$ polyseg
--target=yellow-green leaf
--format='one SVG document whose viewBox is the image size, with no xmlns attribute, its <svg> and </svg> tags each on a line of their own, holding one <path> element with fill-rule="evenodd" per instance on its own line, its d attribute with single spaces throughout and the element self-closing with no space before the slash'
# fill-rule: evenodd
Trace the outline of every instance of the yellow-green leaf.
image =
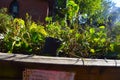
<svg viewBox="0 0 120 80">
<path fill-rule="evenodd" d="M 105 26 L 101 26 L 98 28 L 103 29 L 105 28 Z"/>
<path fill-rule="evenodd" d="M 95 33 L 95 29 L 94 28 L 90 28 L 90 30 L 89 30 L 91 34 Z"/>
<path fill-rule="evenodd" d="M 95 53 L 95 50 L 94 49 L 90 49 L 91 54 L 92 53 Z"/>
</svg>

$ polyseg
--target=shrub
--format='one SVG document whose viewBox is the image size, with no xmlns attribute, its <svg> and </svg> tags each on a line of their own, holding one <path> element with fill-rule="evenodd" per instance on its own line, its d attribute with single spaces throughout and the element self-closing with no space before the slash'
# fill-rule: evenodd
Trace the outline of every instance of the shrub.
<svg viewBox="0 0 120 80">
<path fill-rule="evenodd" d="M 30 20 L 25 21 L 21 19 L 17 18 L 15 18 L 12 22 L 10 27 L 7 27 L 8 30 L 7 31 L 5 37 L 3 41 L 4 41 L 5 49 L 7 51 L 10 53 L 25 53 L 23 54 L 31 53 L 35 54 L 36 53 L 39 51 L 40 54 L 40 51 L 43 45 L 45 36 L 47 35 L 46 31 L 44 30 L 44 26 L 38 25 L 34 22 L 33 22 Z M 32 22 L 31 23 L 31 24 L 28 23 Z"/>
<path fill-rule="evenodd" d="M 59 50 L 59 55 L 63 54 L 63 53 L 70 57 L 92 57 L 101 58 L 105 57 L 114 51 L 113 50 L 112 48 L 113 46 L 112 40 L 111 42 L 112 37 L 110 36 L 108 36 L 108 32 L 107 28 L 104 27 L 106 26 L 101 26 L 97 28 L 91 27 L 87 27 L 84 29 L 80 28 L 80 30 L 77 24 L 74 24 L 74 28 L 72 30 L 71 28 L 61 24 L 65 24 L 64 21 L 59 22 L 55 21 L 57 22 L 52 22 L 48 21 L 51 22 L 45 26 L 47 27 L 45 28 L 49 36 L 51 36 L 55 38 L 60 38 L 58 39 L 62 40 L 63 44 L 61 46 L 58 50 Z M 82 30 L 84 31 L 79 31 Z"/>
<path fill-rule="evenodd" d="M 0 23 L 4 29 L 1 28 L 5 34 L 4 39 L 0 41 L 0 45 L 1 44 L 3 49 L 0 50 L 4 52 L 15 53 L 34 54 L 40 54 L 44 46 L 45 38 L 48 37 L 57 38 L 62 41 L 62 45 L 60 47 L 57 52 L 58 56 L 71 57 L 81 57 L 100 58 L 119 58 L 120 56 L 120 52 L 119 47 L 120 49 L 120 43 L 119 26 L 113 28 L 112 31 L 113 33 L 110 32 L 107 27 L 103 26 L 95 27 L 88 26 L 84 26 L 84 28 L 80 26 L 76 23 L 73 24 L 71 23 L 70 27 L 68 26 L 66 22 L 67 22 L 66 19 L 59 21 L 52 22 L 52 18 L 48 18 L 47 16 L 46 20 L 47 22 L 45 26 L 41 25 L 36 23 L 31 20 L 31 16 L 30 18 L 27 13 L 26 18 L 26 20 L 25 20 L 18 18 L 13 19 L 13 18 L 5 13 L 4 14 L 0 13 L 0 14 L 9 16 L 9 18 L 5 17 L 3 20 L 6 20 L 7 23 L 2 22 L 2 21 Z M 71 30 L 71 26 L 72 24 L 73 28 Z M 1 21 L 2 19 L 3 18 L 0 18 Z"/>
</svg>

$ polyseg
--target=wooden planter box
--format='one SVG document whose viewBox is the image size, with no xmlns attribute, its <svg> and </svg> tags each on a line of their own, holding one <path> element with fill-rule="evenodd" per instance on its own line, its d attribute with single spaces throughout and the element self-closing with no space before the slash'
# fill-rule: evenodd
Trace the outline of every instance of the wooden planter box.
<svg viewBox="0 0 120 80">
<path fill-rule="evenodd" d="M 54 57 L 38 56 L 28 55 L 16 54 L 12 54 L 0 53 L 0 80 L 23 80 L 23 73 L 25 70 L 26 69 L 32 69 L 45 70 L 52 71 L 50 70 L 57 71 L 63 71 L 73 73 L 75 73 L 75 77 L 74 80 L 120 80 L 120 60 L 115 60 L 99 59 L 95 59 L 77 58 L 72 58 Z"/>
</svg>

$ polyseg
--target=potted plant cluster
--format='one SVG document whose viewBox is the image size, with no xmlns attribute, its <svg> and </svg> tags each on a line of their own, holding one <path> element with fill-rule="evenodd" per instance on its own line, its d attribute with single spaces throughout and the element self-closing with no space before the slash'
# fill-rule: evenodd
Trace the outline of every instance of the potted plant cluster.
<svg viewBox="0 0 120 80">
<path fill-rule="evenodd" d="M 120 58 L 120 53 L 119 55 L 120 49 L 119 51 L 120 44 L 120 40 L 119 29 L 117 29 L 120 25 L 117 25 L 119 26 L 113 28 L 111 32 L 106 26 L 91 27 L 93 26 L 86 25 L 83 27 L 78 24 L 78 23 L 73 19 L 77 17 L 77 12 L 78 14 L 79 9 L 78 5 L 73 2 L 75 1 L 69 1 L 67 5 L 67 12 L 66 15 L 68 16 L 63 19 L 60 19 L 53 22 L 51 17 L 47 17 L 46 20 L 46 25 L 42 25 L 35 22 L 31 20 L 31 17 L 27 14 L 26 13 L 26 18 L 25 20 L 18 18 L 14 18 L 7 14 L 5 9 L 1 9 L 0 16 L 0 30 L 1 32 L 4 36 L 4 38 L 0 40 L 0 50 L 1 52 L 12 53 L 32 54 L 39 55 L 55 56 L 72 57 L 77 57 L 96 58 L 116 58 L 116 59 Z M 69 19 L 69 23 L 67 22 Z M 117 32 L 115 31 L 118 30 Z M 117 36 L 112 36 L 115 35 Z"/>
<path fill-rule="evenodd" d="M 46 17 L 45 22 L 46 20 L 45 24 L 43 24 L 32 21 L 31 16 L 29 16 L 26 12 L 26 19 L 16 18 L 13 17 L 7 13 L 7 9 L 6 8 L 0 9 L 0 51 L 1 69 L 0 71 L 5 73 L 1 73 L 0 76 L 1 77 L 5 79 L 10 77 L 10 79 L 18 77 L 22 79 L 22 74 L 24 69 L 26 71 L 28 67 L 28 69 L 35 69 L 50 70 L 63 71 L 74 72 L 75 74 L 75 80 L 87 80 L 91 79 L 98 80 L 102 80 L 106 79 L 117 80 L 119 79 L 120 68 L 119 66 L 120 60 L 114 60 L 116 59 L 120 59 L 120 23 L 118 22 L 115 26 L 111 27 L 110 28 L 111 20 L 103 20 L 97 16 L 99 16 L 99 12 L 95 11 L 95 15 L 93 15 L 93 13 L 95 9 L 97 10 L 99 6 L 98 5 L 96 6 L 97 2 L 102 1 L 100 0 L 96 0 L 92 1 L 86 0 L 82 1 L 82 0 L 65 0 L 67 1 L 66 8 L 62 9 L 60 8 L 61 13 L 56 14 L 56 16 L 52 17 Z M 79 7 L 74 1 L 78 3 L 80 2 Z M 87 7 L 89 9 L 88 11 L 83 7 Z M 80 21 L 77 20 L 81 18 L 82 20 Z M 65 15 L 61 17 L 60 16 L 60 15 Z M 24 74 L 28 77 L 25 72 Z M 46 57 L 48 56 L 53 56 L 51 57 Z M 88 3 L 91 3 L 90 6 Z M 90 15 L 86 15 L 86 13 L 88 14 Z M 89 5 L 84 4 L 86 3 Z M 79 11 L 84 11 L 82 12 Z"/>
</svg>

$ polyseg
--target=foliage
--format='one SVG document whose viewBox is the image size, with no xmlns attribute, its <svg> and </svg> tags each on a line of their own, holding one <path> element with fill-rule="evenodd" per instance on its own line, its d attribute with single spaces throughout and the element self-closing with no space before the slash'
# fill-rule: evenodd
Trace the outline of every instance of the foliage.
<svg viewBox="0 0 120 80">
<path fill-rule="evenodd" d="M 101 7 L 102 1 L 103 0 L 93 0 L 95 1 L 91 0 L 73 0 L 79 5 L 80 9 L 79 8 L 80 13 L 84 14 L 85 13 L 89 15 L 93 15 L 94 14 L 98 11 L 101 10 L 102 6 Z"/>
<path fill-rule="evenodd" d="M 113 37 L 115 38 L 117 34 L 118 36 L 120 33 L 120 22 L 116 23 L 112 28 L 112 32 L 111 32 Z"/>
<path fill-rule="evenodd" d="M 86 21 L 87 22 L 83 24 L 87 24 L 93 26 L 97 26 L 104 25 L 109 26 L 108 19 L 110 11 L 110 8 L 111 10 L 113 5 L 114 7 L 114 3 L 110 2 L 112 1 L 106 0 L 66 0 L 66 7 L 61 7 L 64 5 L 60 2 L 62 2 L 61 0 L 57 0 L 58 5 L 61 6 L 60 9 L 56 9 L 60 12 L 58 13 L 56 12 L 58 14 L 56 20 L 60 20 L 62 18 L 66 18 L 68 24 L 70 24 L 69 26 L 73 26 L 71 24 L 73 24 L 77 22 L 77 23 L 81 21 L 79 21 L 79 16 L 82 15 L 82 16 L 86 14 L 87 16 Z M 61 13 L 61 14 L 66 16 L 63 17 L 59 16 L 59 13 Z"/>
<path fill-rule="evenodd" d="M 70 2 L 70 4 L 74 4 L 73 3 L 74 2 L 79 6 L 79 10 L 81 14 L 87 14 L 92 15 L 96 13 L 98 11 L 102 9 L 102 5 L 101 5 L 104 0 L 93 0 L 95 1 L 91 0 L 66 0 L 66 5 L 67 3 L 66 8 Z M 58 0 L 57 1 L 58 6 L 63 6 L 63 3 L 62 2 L 64 1 Z M 65 7 L 60 7 L 63 8 Z M 71 3 L 71 2 L 72 2 L 72 3 Z"/>
<path fill-rule="evenodd" d="M 3 32 L 5 33 L 6 31 L 6 27 L 10 26 L 11 21 L 12 17 L 7 14 L 7 8 L 3 8 L 1 9 L 0 10 L 0 33 L 4 33 Z"/>
<path fill-rule="evenodd" d="M 57 38 L 61 38 L 59 36 L 61 32 L 61 27 L 58 22 L 52 22 L 52 19 L 48 17 L 47 16 L 46 20 L 48 23 L 45 28 L 45 29 L 48 34 L 47 36 Z"/>
<path fill-rule="evenodd" d="M 119 22 L 117 23 L 113 26 L 110 34 L 111 34 L 113 42 L 113 45 L 112 45 L 115 53 L 113 54 L 117 54 L 117 57 L 120 58 L 120 23 Z"/>
<path fill-rule="evenodd" d="M 4 41 L 5 49 L 7 51 L 10 53 L 23 53 L 25 54 L 30 53 L 34 53 L 34 54 L 38 52 L 42 48 L 44 41 L 44 39 L 47 34 L 45 31 L 43 26 L 39 25 L 38 26 L 35 22 L 31 22 L 31 25 L 30 22 L 32 20 L 28 20 L 25 22 L 24 20 L 17 18 L 15 18 L 12 22 L 10 27 L 6 27 L 7 29 L 5 37 L 3 41 Z M 30 25 L 25 25 L 28 24 Z"/>
<path fill-rule="evenodd" d="M 67 14 L 67 18 L 69 21 L 68 25 L 71 26 L 75 23 L 75 19 L 79 16 L 77 16 L 79 9 L 79 7 L 74 1 L 70 0 L 67 2 L 67 11 L 68 9 Z"/>
<path fill-rule="evenodd" d="M 97 11 L 101 9 L 101 6 L 99 5 L 94 5 L 98 3 L 100 5 L 102 0 L 95 0 L 94 2 L 91 0 L 86 0 L 88 1 L 82 0 L 74 0 L 68 0 L 68 1 L 65 12 L 66 17 L 63 19 L 59 18 L 59 20 L 52 22 L 52 18 L 50 17 L 46 17 L 46 25 L 43 26 L 32 21 L 30 16 L 27 13 L 26 16 L 26 20 L 20 19 L 21 18 L 16 18 L 14 19 L 7 14 L 5 12 L 4 14 L 1 12 L 2 15 L 5 16 L 4 18 L 0 17 L 0 20 L 4 19 L 7 23 L 0 22 L 4 29 L 5 35 L 2 43 L 0 42 L 3 46 L 4 49 L 0 51 L 12 53 L 18 53 L 31 54 L 29 53 L 35 54 L 39 54 L 42 50 L 44 46 L 45 38 L 47 37 L 51 37 L 60 39 L 62 42 L 62 44 L 58 50 L 58 56 L 71 57 L 81 57 L 100 58 L 119 58 L 120 56 L 120 49 L 119 51 L 120 45 L 120 36 L 119 34 L 120 26 L 119 24 L 115 26 L 116 27 L 110 29 L 104 25 L 100 24 L 103 23 L 104 23 L 104 18 L 102 22 L 101 18 L 97 18 L 100 16 L 97 14 L 102 12 Z M 94 28 L 89 24 L 80 26 L 76 20 L 76 19 L 80 10 L 81 11 L 82 10 L 84 11 L 79 14 L 84 13 L 89 14 L 91 17 L 92 21 L 98 21 Z M 95 8 L 91 9 L 88 5 L 92 7 L 92 6 L 95 6 Z M 82 8 L 80 7 L 84 5 L 88 6 Z M 76 2 L 79 2 L 79 4 L 74 3 Z M 10 17 L 8 18 L 7 16 L 6 18 L 6 15 Z M 85 3 L 82 2 L 84 1 Z"/>
<path fill-rule="evenodd" d="M 72 43 L 74 39 L 75 40 L 76 37 L 73 35 L 77 34 L 76 31 L 78 30 L 73 29 L 69 29 L 71 28 L 66 25 L 66 21 L 65 20 L 61 21 L 57 22 L 59 21 L 53 22 L 52 23 L 52 19 L 48 17 L 47 16 L 46 20 L 48 23 L 45 28 L 46 32 L 47 32 L 49 37 L 57 38 L 61 40 L 62 41 L 62 45 L 61 46 L 58 50 L 60 56 L 62 53 L 62 57 L 64 55 L 68 56 L 73 55 L 75 54 L 70 54 L 71 50 L 72 51 L 70 47 L 71 47 L 71 44 L 74 44 Z"/>
<path fill-rule="evenodd" d="M 110 54 L 108 53 L 113 53 L 114 51 L 112 47 L 113 46 L 115 45 L 111 42 L 111 38 L 107 35 L 107 31 L 104 26 L 100 26 L 99 28 L 92 28 L 88 27 L 83 31 L 85 32 L 80 33 L 78 30 L 78 28 L 71 29 L 69 28 L 66 30 L 62 32 L 65 34 L 62 34 L 63 41 L 64 41 L 63 45 L 61 49 L 61 51 L 65 52 L 68 56 L 69 54 L 69 57 L 88 57 L 97 58 L 101 58 L 108 57 L 106 56 Z"/>
<path fill-rule="evenodd" d="M 70 57 L 86 57 L 101 58 L 108 57 L 108 55 L 112 56 L 112 54 L 110 54 L 115 52 L 114 48 L 116 44 L 112 42 L 112 36 L 109 36 L 108 33 L 109 33 L 107 28 L 105 26 L 101 26 L 97 28 L 87 26 L 85 29 L 80 28 L 80 30 L 77 24 L 74 24 L 74 28 L 72 30 L 71 28 L 64 25 L 65 26 L 59 25 L 64 23 L 64 21 L 59 23 L 57 22 L 51 22 L 47 25 L 46 26 L 46 31 L 48 32 L 49 36 L 56 37 L 54 38 L 59 38 L 63 43 L 59 50 L 60 54 L 63 53 Z"/>
<path fill-rule="evenodd" d="M 100 26 L 99 28 L 93 28 L 87 27 L 85 31 L 84 31 L 80 37 L 82 38 L 79 40 L 79 42 L 81 45 L 81 50 L 82 54 L 86 54 L 85 55 L 90 57 L 94 57 L 94 56 L 99 58 L 104 57 L 106 57 L 107 54 L 110 54 L 108 53 L 113 51 L 112 50 L 110 46 L 111 42 L 111 40 L 110 42 L 111 38 L 107 36 L 107 31 L 104 26 Z"/>
</svg>

